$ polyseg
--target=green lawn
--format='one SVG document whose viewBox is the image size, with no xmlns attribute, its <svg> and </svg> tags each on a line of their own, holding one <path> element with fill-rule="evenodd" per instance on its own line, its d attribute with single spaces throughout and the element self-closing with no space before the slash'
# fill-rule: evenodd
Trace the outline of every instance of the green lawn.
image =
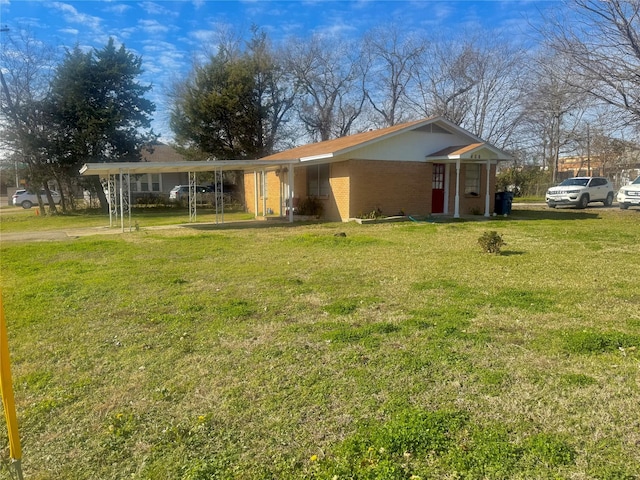
<svg viewBox="0 0 640 480">
<path fill-rule="evenodd" d="M 640 479 L 640 211 L 549 209 L 517 206 L 512 217 L 428 223 L 269 225 L 265 223 L 138 231 L 121 235 L 84 237 L 70 241 L 2 244 L 0 268 L 23 450 L 23 470 L 27 479 L 429 479 Z M 507 241 L 500 256 L 481 253 L 477 238 L 494 229 Z M 3 448 L 0 478 L 6 478 L 8 449 Z M 3 427 L 0 440 L 3 447 L 9 444 Z"/>
</svg>

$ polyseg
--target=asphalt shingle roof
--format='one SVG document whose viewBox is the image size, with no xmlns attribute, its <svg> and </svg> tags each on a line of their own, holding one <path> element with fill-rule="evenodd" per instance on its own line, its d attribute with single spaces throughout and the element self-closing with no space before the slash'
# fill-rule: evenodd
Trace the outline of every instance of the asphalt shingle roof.
<svg viewBox="0 0 640 480">
<path fill-rule="evenodd" d="M 325 156 L 336 155 L 342 152 L 397 133 L 406 130 L 410 130 L 416 126 L 427 123 L 433 119 L 422 119 L 415 121 L 401 124 L 377 130 L 373 130 L 326 141 L 309 144 L 297 147 L 265 157 L 261 158 L 261 160 L 269 161 L 274 160 L 288 160 L 319 156 Z"/>
</svg>

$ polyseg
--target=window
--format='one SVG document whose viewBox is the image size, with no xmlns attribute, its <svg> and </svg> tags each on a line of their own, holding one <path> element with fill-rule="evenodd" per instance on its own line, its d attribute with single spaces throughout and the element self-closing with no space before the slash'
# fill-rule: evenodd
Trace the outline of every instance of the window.
<svg viewBox="0 0 640 480">
<path fill-rule="evenodd" d="M 329 164 L 321 164 L 307 167 L 307 196 L 328 196 L 330 192 L 330 185 L 329 178 L 330 168 Z"/>
<path fill-rule="evenodd" d="M 132 177 L 131 184 L 131 192 L 160 192 L 161 188 L 160 183 L 160 174 L 140 174 Z"/>
<path fill-rule="evenodd" d="M 481 165 L 477 164 L 467 164 L 465 168 L 465 190 L 464 192 L 466 195 L 479 196 L 480 192 L 481 176 Z"/>
<path fill-rule="evenodd" d="M 432 185 L 432 189 L 437 190 L 444 190 L 445 168 L 445 164 L 433 164 Z"/>
</svg>

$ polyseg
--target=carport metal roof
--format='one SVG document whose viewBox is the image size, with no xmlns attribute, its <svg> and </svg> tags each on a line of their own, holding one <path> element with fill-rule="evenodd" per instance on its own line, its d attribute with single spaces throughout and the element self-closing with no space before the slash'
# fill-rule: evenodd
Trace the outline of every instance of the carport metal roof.
<svg viewBox="0 0 640 480">
<path fill-rule="evenodd" d="M 190 177 L 190 185 L 192 181 L 191 175 L 200 172 L 216 172 L 238 170 L 249 172 L 264 172 L 280 169 L 300 163 L 300 159 L 282 159 L 269 161 L 253 160 L 196 161 L 162 162 L 123 162 L 101 163 L 86 163 L 80 170 L 80 174 L 84 176 L 94 175 L 103 176 L 111 179 L 117 175 L 121 176 L 121 185 L 122 187 L 122 175 L 131 175 L 161 173 L 171 173 L 188 172 Z M 124 206 L 126 204 L 131 224 L 129 198 L 125 203 L 124 192 L 120 187 L 120 196 L 119 200 L 122 228 L 124 232 Z M 288 168 L 288 205 L 292 205 L 293 188 L 293 168 Z M 190 218 L 195 215 L 195 198 L 191 198 L 191 190 L 189 194 Z M 255 201 L 257 212 L 258 192 L 257 183 L 256 181 Z M 293 221 L 293 209 L 289 210 L 289 221 Z M 222 198 L 222 211 L 224 211 L 224 202 Z M 110 208 L 110 223 L 112 213 Z M 265 204 L 263 211 L 267 208 Z"/>
<path fill-rule="evenodd" d="M 192 161 L 170 162 L 124 162 L 102 163 L 86 163 L 80 170 L 80 175 L 114 175 L 126 170 L 130 174 L 159 173 L 201 172 L 239 170 L 250 171 L 268 171 L 275 170 L 283 166 L 300 163 L 298 159 L 293 159 L 289 160 L 266 161 L 254 160 L 235 160 L 213 161 Z"/>
</svg>

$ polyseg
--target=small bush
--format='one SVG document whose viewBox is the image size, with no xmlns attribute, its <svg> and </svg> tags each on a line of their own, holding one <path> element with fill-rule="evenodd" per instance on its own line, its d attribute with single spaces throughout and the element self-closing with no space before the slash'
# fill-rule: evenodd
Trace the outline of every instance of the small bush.
<svg viewBox="0 0 640 480">
<path fill-rule="evenodd" d="M 323 205 L 321 201 L 316 197 L 308 197 L 301 200 L 296 213 L 300 215 L 304 215 L 320 217 L 323 212 Z"/>
<path fill-rule="evenodd" d="M 382 210 L 378 207 L 372 211 L 365 214 L 361 214 L 358 218 L 365 219 L 373 220 L 381 218 L 384 216 Z"/>
<path fill-rule="evenodd" d="M 479 237 L 478 242 L 484 252 L 498 254 L 500 254 L 502 245 L 503 246 L 507 244 L 504 241 L 502 236 L 495 231 L 490 231 L 488 232 L 484 232 L 482 236 Z"/>
</svg>

